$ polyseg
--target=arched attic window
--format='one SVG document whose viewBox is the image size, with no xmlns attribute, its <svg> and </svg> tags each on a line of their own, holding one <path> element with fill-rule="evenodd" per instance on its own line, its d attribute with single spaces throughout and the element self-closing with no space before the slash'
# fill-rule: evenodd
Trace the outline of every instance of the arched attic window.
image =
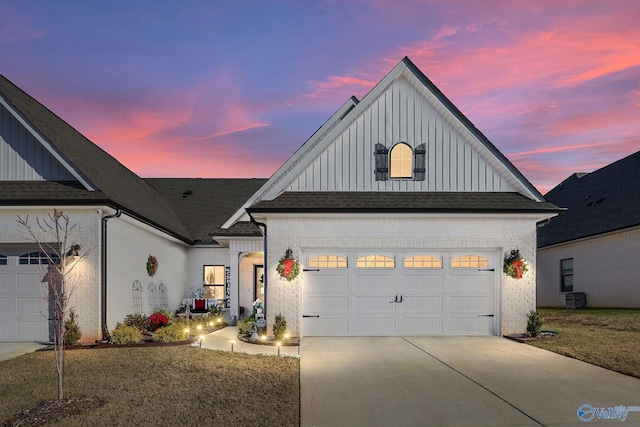
<svg viewBox="0 0 640 427">
<path fill-rule="evenodd" d="M 390 151 L 390 179 L 412 179 L 413 155 L 413 151 L 410 146 L 405 143 L 397 143 Z"/>
<path fill-rule="evenodd" d="M 416 181 L 424 181 L 426 176 L 426 144 L 424 143 L 417 146 L 414 151 L 408 144 L 402 142 L 395 145 L 389 150 L 385 145 L 378 143 L 375 147 L 375 177 L 376 181 L 385 181 L 389 179 L 412 179 Z"/>
</svg>

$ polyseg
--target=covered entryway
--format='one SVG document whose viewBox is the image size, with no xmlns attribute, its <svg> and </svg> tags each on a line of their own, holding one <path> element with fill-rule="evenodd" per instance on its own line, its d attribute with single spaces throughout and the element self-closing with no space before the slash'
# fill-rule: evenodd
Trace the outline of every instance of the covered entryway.
<svg viewBox="0 0 640 427">
<path fill-rule="evenodd" d="M 0 341 L 49 341 L 49 326 L 48 317 L 49 309 L 42 281 L 43 274 L 40 268 L 41 257 L 32 252 L 19 253 L 0 249 Z"/>
<path fill-rule="evenodd" d="M 471 251 L 446 253 L 435 251 L 396 253 L 387 250 L 349 253 L 309 252 L 305 257 L 305 267 L 302 295 L 302 336 L 384 336 L 407 335 L 495 335 L 499 333 L 496 277 L 495 266 L 496 252 Z"/>
</svg>

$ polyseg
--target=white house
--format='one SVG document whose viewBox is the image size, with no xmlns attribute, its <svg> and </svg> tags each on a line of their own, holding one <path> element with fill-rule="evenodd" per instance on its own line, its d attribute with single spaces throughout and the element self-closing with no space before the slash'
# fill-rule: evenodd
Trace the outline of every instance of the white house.
<svg viewBox="0 0 640 427">
<path fill-rule="evenodd" d="M 226 306 L 227 317 L 249 315 L 254 298 L 263 298 L 269 329 L 276 314 L 285 315 L 291 333 L 302 336 L 343 335 L 501 334 L 524 330 L 527 312 L 536 307 L 536 224 L 555 216 L 560 209 L 547 201 L 456 107 L 406 57 L 360 101 L 351 97 L 270 179 L 141 179 L 5 78 L 0 78 L 0 341 L 48 340 L 47 303 L 43 297 L 38 266 L 42 257 L 15 222 L 17 216 L 42 217 L 55 208 L 64 210 L 78 226 L 73 242 L 92 251 L 77 269 L 80 286 L 71 302 L 78 314 L 84 340 L 100 339 L 105 329 L 112 329 L 127 313 L 150 312 L 159 307 L 175 308 L 192 301 L 194 287 L 203 287 L 208 298 Z M 520 280 L 503 274 L 503 256 L 518 248 L 529 268 Z M 276 269 L 288 250 L 300 267 L 300 274 L 291 281 L 283 279 Z M 150 278 L 145 267 L 150 254 L 158 260 L 158 272 Z"/>
<path fill-rule="evenodd" d="M 567 209 L 538 231 L 538 306 L 563 307 L 567 305 L 567 295 L 570 295 L 569 306 L 581 305 L 583 298 L 577 305 L 575 293 L 584 294 L 584 304 L 593 307 L 640 307 L 640 151 L 593 172 L 574 174 L 547 193 L 546 197 L 554 203 Z"/>
</svg>

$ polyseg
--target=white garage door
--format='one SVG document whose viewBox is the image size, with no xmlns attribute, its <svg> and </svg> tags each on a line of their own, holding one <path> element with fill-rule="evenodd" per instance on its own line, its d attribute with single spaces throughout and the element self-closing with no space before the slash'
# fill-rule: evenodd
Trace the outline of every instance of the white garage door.
<svg viewBox="0 0 640 427">
<path fill-rule="evenodd" d="M 45 342 L 49 340 L 48 304 L 45 297 L 41 280 L 43 276 L 39 267 L 40 258 L 27 253 L 21 255 L 10 255 L 0 250 L 0 341 L 41 341 Z M 19 263 L 21 258 L 23 263 Z"/>
<path fill-rule="evenodd" d="M 494 252 L 406 254 L 376 252 L 372 254 L 350 253 L 346 254 L 312 253 L 305 256 L 306 267 L 303 284 L 303 305 L 302 334 L 306 336 L 382 336 L 405 335 L 495 335 L 497 330 L 495 257 Z"/>
</svg>

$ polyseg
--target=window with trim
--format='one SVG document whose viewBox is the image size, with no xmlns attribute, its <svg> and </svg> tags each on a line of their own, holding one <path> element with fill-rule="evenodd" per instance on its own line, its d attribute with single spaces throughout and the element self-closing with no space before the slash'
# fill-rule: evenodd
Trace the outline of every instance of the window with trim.
<svg viewBox="0 0 640 427">
<path fill-rule="evenodd" d="M 221 300 L 225 298 L 225 265 L 204 265 L 204 298 L 217 299 Z"/>
<path fill-rule="evenodd" d="M 49 258 L 52 262 L 54 264 L 60 263 L 60 259 L 58 255 L 54 253 L 47 254 L 42 252 L 33 252 L 29 253 L 26 253 L 19 256 L 19 265 L 34 265 L 49 264 Z"/>
<path fill-rule="evenodd" d="M 405 143 L 398 143 L 390 150 L 390 179 L 412 179 L 413 157 L 413 151 L 410 146 Z"/>
<path fill-rule="evenodd" d="M 6 266 L 8 263 L 8 257 L 6 255 L 2 254 L 0 254 L 0 266 Z"/>
<path fill-rule="evenodd" d="M 442 268 L 442 258 L 429 255 L 416 255 L 404 259 L 404 268 Z"/>
<path fill-rule="evenodd" d="M 356 268 L 395 268 L 395 258 L 382 255 L 366 255 L 368 256 L 363 256 L 356 259 Z"/>
<path fill-rule="evenodd" d="M 489 268 L 489 263 L 488 258 L 482 256 L 476 255 L 461 255 L 451 259 L 451 268 Z"/>
<path fill-rule="evenodd" d="M 563 259 L 560 261 L 561 277 L 561 292 L 573 292 L 573 257 L 568 259 Z"/>
<path fill-rule="evenodd" d="M 347 268 L 347 258 L 336 255 L 327 254 L 325 255 L 320 255 L 310 258 L 308 262 L 308 268 Z"/>
<path fill-rule="evenodd" d="M 374 156 L 375 162 L 375 168 L 374 172 L 376 181 L 385 181 L 389 179 L 412 179 L 415 181 L 424 181 L 426 178 L 426 154 L 427 148 L 426 143 L 419 144 L 414 149 L 406 143 L 402 142 L 392 146 L 391 151 L 383 144 L 379 143 L 375 144 Z"/>
</svg>

